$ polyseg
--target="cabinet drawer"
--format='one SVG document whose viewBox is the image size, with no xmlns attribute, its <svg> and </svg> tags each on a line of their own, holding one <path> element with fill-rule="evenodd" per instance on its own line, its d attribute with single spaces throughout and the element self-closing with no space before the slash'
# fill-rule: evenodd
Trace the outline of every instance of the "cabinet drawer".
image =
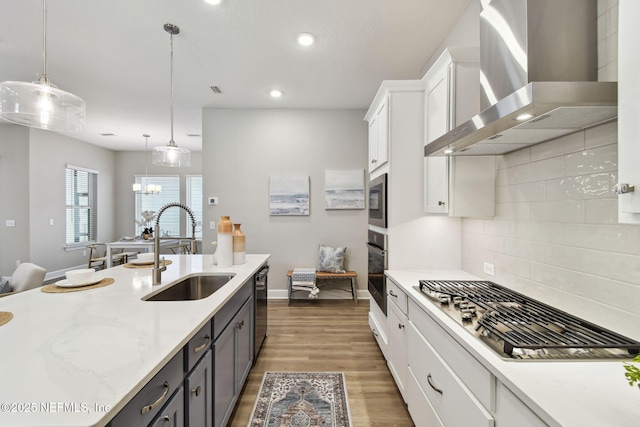
<svg viewBox="0 0 640 427">
<path fill-rule="evenodd" d="M 485 427 L 493 427 L 494 423 L 491 415 L 474 396 L 434 349 L 410 321 L 407 328 L 408 336 L 408 351 L 409 365 L 420 387 L 442 421 L 446 426 Z"/>
<path fill-rule="evenodd" d="M 406 294 L 402 291 L 400 287 L 395 284 L 388 276 L 386 281 L 387 287 L 387 293 L 389 300 L 394 302 L 398 308 L 402 311 L 403 314 L 407 315 L 407 298 Z"/>
<path fill-rule="evenodd" d="M 243 305 L 248 298 L 253 294 L 253 279 L 250 279 L 243 285 L 219 311 L 215 314 L 212 327 L 213 331 L 214 340 L 216 339 Z"/>
<path fill-rule="evenodd" d="M 185 354 L 185 373 L 190 372 L 203 355 L 204 355 L 211 346 L 212 342 L 212 326 L 210 320 L 198 331 L 194 337 L 193 336 L 184 348 Z"/>
<path fill-rule="evenodd" d="M 503 426 L 517 425 L 519 427 L 544 427 L 549 425 L 543 421 L 523 402 L 515 395 L 502 383 L 498 381 L 496 389 L 497 398 L 496 399 L 496 421 L 498 425 Z"/>
<path fill-rule="evenodd" d="M 369 312 L 369 325 L 371 329 L 375 339 L 382 352 L 385 359 L 388 359 L 387 350 L 388 352 L 387 344 L 386 329 L 381 327 L 378 320 L 372 312 Z"/>
<path fill-rule="evenodd" d="M 468 388 L 482 404 L 486 408 L 493 408 L 495 400 L 495 381 L 493 375 L 455 340 L 412 300 L 409 300 L 409 318 L 423 337 L 427 337 L 432 346 L 436 349 L 438 353 L 447 363 Z M 460 332 L 467 333 L 465 330 Z"/>
<path fill-rule="evenodd" d="M 184 409 L 184 390 L 181 386 L 176 393 L 172 397 L 155 419 L 148 427 L 164 427 L 169 426 L 174 427 L 183 427 L 185 424 Z"/>
<path fill-rule="evenodd" d="M 408 410 L 416 427 L 444 427 L 440 419 L 419 385 L 410 367 L 408 370 L 406 390 Z"/>
<path fill-rule="evenodd" d="M 161 410 L 176 390 L 182 386 L 183 378 L 183 352 L 181 351 L 172 358 L 116 416 L 111 423 L 111 427 L 146 427 Z"/>
</svg>

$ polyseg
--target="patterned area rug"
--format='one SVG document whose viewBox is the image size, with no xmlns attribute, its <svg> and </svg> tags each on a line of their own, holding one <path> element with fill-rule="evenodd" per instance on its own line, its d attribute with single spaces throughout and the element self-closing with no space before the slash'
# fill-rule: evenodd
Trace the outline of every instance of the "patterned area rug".
<svg viewBox="0 0 640 427">
<path fill-rule="evenodd" d="M 248 426 L 253 427 L 259 426 L 280 427 L 310 427 L 314 426 L 331 427 L 351 427 L 346 387 L 344 373 L 312 372 L 266 372 Z"/>
</svg>

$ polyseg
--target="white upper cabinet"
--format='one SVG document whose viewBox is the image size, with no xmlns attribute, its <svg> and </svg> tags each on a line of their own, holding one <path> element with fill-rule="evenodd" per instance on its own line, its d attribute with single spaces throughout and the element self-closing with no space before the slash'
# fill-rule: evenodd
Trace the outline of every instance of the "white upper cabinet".
<svg viewBox="0 0 640 427">
<path fill-rule="evenodd" d="M 424 145 L 428 144 L 478 113 L 480 104 L 480 93 L 479 50 L 476 46 L 469 48 L 449 48 L 444 51 L 423 78 L 425 86 L 424 131 Z M 496 165 L 494 157 L 483 157 L 453 158 L 441 157 L 424 157 L 423 173 L 424 181 L 424 212 L 431 214 L 447 214 L 451 216 L 493 217 L 494 213 Z"/>
<path fill-rule="evenodd" d="M 640 224 L 640 169 L 637 164 L 640 157 L 640 145 L 637 140 L 640 133 L 640 76 L 640 57 L 637 53 L 637 44 L 640 37 L 640 27 L 637 22 L 640 11 L 640 3 L 636 0 L 619 0 L 618 54 L 618 178 L 618 182 L 634 187 L 634 191 L 618 189 L 618 217 L 620 223 Z"/>
<path fill-rule="evenodd" d="M 375 109 L 375 114 L 372 115 L 369 121 L 369 173 L 387 163 L 388 159 L 389 143 L 389 135 L 388 131 L 389 123 L 388 109 L 389 99 L 387 95 Z"/>
</svg>

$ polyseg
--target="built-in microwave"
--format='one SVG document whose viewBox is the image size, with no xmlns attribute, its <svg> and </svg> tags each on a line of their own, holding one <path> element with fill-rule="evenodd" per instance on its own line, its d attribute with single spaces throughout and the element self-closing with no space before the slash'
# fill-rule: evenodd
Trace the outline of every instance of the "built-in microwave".
<svg viewBox="0 0 640 427">
<path fill-rule="evenodd" d="M 387 174 L 385 173 L 370 181 L 369 186 L 369 224 L 380 227 L 385 228 L 387 227 Z"/>
</svg>

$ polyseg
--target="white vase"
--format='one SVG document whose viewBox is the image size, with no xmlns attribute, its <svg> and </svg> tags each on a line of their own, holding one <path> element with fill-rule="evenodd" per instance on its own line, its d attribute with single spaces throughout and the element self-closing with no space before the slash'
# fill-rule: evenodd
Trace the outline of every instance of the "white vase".
<svg viewBox="0 0 640 427">
<path fill-rule="evenodd" d="M 221 216 L 218 226 L 217 248 L 216 253 L 217 263 L 218 267 L 231 267 L 233 264 L 233 248 L 232 225 L 229 216 Z"/>
</svg>

